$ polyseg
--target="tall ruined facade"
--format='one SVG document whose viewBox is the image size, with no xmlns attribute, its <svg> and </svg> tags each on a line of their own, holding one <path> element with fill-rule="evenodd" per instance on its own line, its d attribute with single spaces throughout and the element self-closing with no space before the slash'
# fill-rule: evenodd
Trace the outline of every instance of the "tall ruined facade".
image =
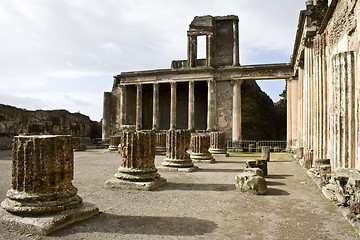
<svg viewBox="0 0 360 240">
<path fill-rule="evenodd" d="M 294 149 L 303 148 L 305 152 L 312 152 L 312 163 L 317 159 L 330 159 L 332 170 L 340 167 L 360 169 L 360 67 L 360 5 L 358 0 L 333 0 L 329 5 L 327 0 L 306 1 L 306 10 L 301 11 L 299 21 L 293 55 L 291 60 L 291 64 L 294 70 L 294 77 L 287 81 L 288 111 L 287 133 L 288 147 Z"/>
<path fill-rule="evenodd" d="M 103 138 L 107 138 L 118 133 L 124 127 L 128 125 L 134 125 L 137 130 L 151 130 L 188 129 L 192 131 L 224 131 L 227 139 L 238 140 L 252 138 L 260 138 L 255 140 L 276 139 L 276 133 L 272 134 L 268 129 L 276 129 L 277 120 L 271 112 L 275 111 L 272 102 L 265 93 L 261 91 L 254 80 L 281 79 L 289 79 L 292 75 L 292 70 L 290 64 L 275 64 L 267 65 L 239 66 L 239 47 L 238 16 L 227 16 L 221 17 L 203 16 L 194 18 L 190 25 L 187 33 L 188 43 L 187 60 L 173 61 L 170 69 L 133 72 L 124 72 L 114 77 L 113 91 L 104 93 Z M 206 36 L 206 59 L 197 59 L 198 36 Z M 262 124 L 263 120 L 268 124 Z"/>
</svg>

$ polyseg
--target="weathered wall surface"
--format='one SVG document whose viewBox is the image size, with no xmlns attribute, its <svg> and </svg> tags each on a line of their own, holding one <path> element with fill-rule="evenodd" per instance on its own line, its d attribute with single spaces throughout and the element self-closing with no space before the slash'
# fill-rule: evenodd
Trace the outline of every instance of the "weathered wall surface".
<svg viewBox="0 0 360 240">
<path fill-rule="evenodd" d="M 46 111 L 40 110 L 34 111 L 30 111 L 10 106 L 0 104 L 0 147 L 9 147 L 12 141 L 12 137 L 21 134 L 19 133 L 30 134 L 44 134 L 67 135 L 72 135 L 78 137 L 101 138 L 101 124 L 98 122 L 91 121 L 89 117 L 78 113 L 70 113 L 65 110 L 60 110 Z"/>
<path fill-rule="evenodd" d="M 288 140 L 296 140 L 296 147 L 303 147 L 305 151 L 313 151 L 313 160 L 326 158 L 331 160 L 331 166 L 333 170 L 340 167 L 360 169 L 360 149 L 359 145 L 360 139 L 359 127 L 360 123 L 360 65 L 359 61 L 360 45 L 360 8 L 359 1 L 351 0 L 332 1 L 325 15 L 315 15 L 320 7 L 310 1 L 307 2 L 307 13 L 301 17 L 297 37 L 301 40 L 296 43 L 293 59 L 294 71 L 298 80 L 297 105 L 297 121 L 289 121 L 292 128 L 288 135 Z M 317 1 L 317 4 L 321 3 L 326 1 Z"/>
<path fill-rule="evenodd" d="M 242 139 L 247 140 L 284 140 L 285 136 L 284 130 L 286 129 L 286 123 L 282 125 L 279 119 L 279 114 L 271 99 L 259 88 L 255 81 L 244 81 L 241 87 L 242 103 Z"/>
</svg>

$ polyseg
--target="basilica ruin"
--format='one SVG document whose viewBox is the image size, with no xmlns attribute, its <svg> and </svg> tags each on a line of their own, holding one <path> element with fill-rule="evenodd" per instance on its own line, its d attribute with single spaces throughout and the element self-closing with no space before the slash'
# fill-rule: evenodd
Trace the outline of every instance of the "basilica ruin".
<svg viewBox="0 0 360 240">
<path fill-rule="evenodd" d="M 274 116 L 273 102 L 259 88 L 254 80 L 287 79 L 292 77 L 292 70 L 290 64 L 279 64 L 248 66 L 241 66 L 239 62 L 239 46 L 238 17 L 234 16 L 216 17 L 208 16 L 194 17 L 187 32 L 188 42 L 188 60 L 172 61 L 170 69 L 133 72 L 125 72 L 115 76 L 112 92 L 105 92 L 104 96 L 103 127 L 103 138 L 108 138 L 112 135 L 116 135 L 124 126 L 133 125 L 139 130 L 152 130 L 187 129 L 193 132 L 203 132 L 224 131 L 227 139 L 236 141 L 246 138 L 277 139 L 276 134 L 263 134 L 276 129 L 277 120 Z M 206 59 L 197 59 L 197 40 L 199 36 L 206 36 Z M 267 119 L 267 123 L 263 121 L 258 122 L 258 119 Z M 242 129 L 242 125 L 247 127 Z"/>
</svg>

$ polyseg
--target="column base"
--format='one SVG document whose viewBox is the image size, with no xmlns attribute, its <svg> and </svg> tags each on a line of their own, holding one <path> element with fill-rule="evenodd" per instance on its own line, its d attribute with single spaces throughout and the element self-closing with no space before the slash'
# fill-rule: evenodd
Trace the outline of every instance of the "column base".
<svg viewBox="0 0 360 240">
<path fill-rule="evenodd" d="M 54 215 L 47 216 L 29 217 L 23 217 L 11 214 L 4 209 L 0 208 L 0 223 L 7 229 L 11 231 L 19 232 L 24 233 L 32 233 L 36 234 L 47 235 L 52 232 L 74 223 L 79 222 L 99 214 L 99 210 L 97 206 L 93 204 L 83 202 L 79 207 L 73 210 L 67 212 Z"/>
<path fill-rule="evenodd" d="M 209 148 L 209 152 L 212 154 L 226 154 L 227 153 L 226 149 L 221 149 Z"/>
<path fill-rule="evenodd" d="M 196 166 L 190 167 L 179 168 L 177 167 L 173 167 L 161 166 L 163 167 L 158 167 L 159 172 L 160 171 L 177 172 L 194 172 L 200 169 Z"/>
<path fill-rule="evenodd" d="M 118 146 L 109 146 L 108 151 L 118 151 Z"/>
<path fill-rule="evenodd" d="M 190 157 L 193 162 L 202 163 L 214 163 L 215 161 L 215 160 L 211 154 L 212 153 L 191 153 Z"/>
<path fill-rule="evenodd" d="M 185 168 L 190 168 L 194 166 L 191 159 L 190 158 L 186 159 L 175 159 L 165 158 L 163 163 L 161 164 L 165 167 Z"/>
<path fill-rule="evenodd" d="M 159 187 L 163 186 L 167 184 L 167 180 L 164 178 L 160 177 L 152 181 L 146 182 L 141 182 L 129 181 L 116 178 L 107 180 L 105 183 L 105 187 L 110 188 L 115 188 L 123 190 L 142 190 L 149 191 L 157 189 Z"/>
</svg>

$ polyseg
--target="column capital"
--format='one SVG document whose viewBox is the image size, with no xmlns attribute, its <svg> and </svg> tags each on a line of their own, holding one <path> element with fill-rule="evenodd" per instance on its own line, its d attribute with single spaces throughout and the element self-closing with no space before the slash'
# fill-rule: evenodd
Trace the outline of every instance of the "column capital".
<svg viewBox="0 0 360 240">
<path fill-rule="evenodd" d="M 246 80 L 240 79 L 234 79 L 232 80 L 231 81 L 232 86 L 233 85 L 238 84 L 242 85 L 242 83 Z"/>
<path fill-rule="evenodd" d="M 172 86 L 176 86 L 177 82 L 175 81 L 171 81 L 168 83 Z"/>
<path fill-rule="evenodd" d="M 138 83 L 139 84 L 136 84 L 137 89 L 142 89 L 142 84 Z"/>
<path fill-rule="evenodd" d="M 190 87 L 194 87 L 195 83 L 195 81 L 191 80 L 190 82 L 189 80 L 189 85 Z"/>
<path fill-rule="evenodd" d="M 208 86 L 211 85 L 213 85 L 215 82 L 214 78 L 207 80 Z"/>
</svg>

